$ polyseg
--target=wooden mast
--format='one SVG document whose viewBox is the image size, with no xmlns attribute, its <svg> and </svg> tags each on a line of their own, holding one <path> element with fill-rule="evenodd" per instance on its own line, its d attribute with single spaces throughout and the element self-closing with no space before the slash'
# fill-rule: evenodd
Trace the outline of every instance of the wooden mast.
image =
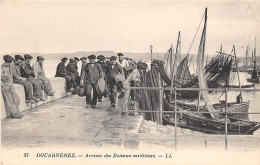
<svg viewBox="0 0 260 165">
<path fill-rule="evenodd" d="M 233 45 L 234 54 L 235 58 L 235 62 L 237 74 L 238 78 L 239 86 L 240 91 L 239 89 L 241 97 L 241 101 L 243 101 L 242 96 L 241 88 L 240 79 L 238 68 L 237 60 L 236 55 L 235 46 Z"/>
<path fill-rule="evenodd" d="M 174 61 L 174 62 L 171 72 L 172 70 L 171 81 L 171 88 L 173 88 L 175 80 L 176 74 L 175 76 L 176 69 L 175 68 L 177 60 L 178 51 L 179 41 L 180 36 L 180 32 L 179 30 L 178 37 L 176 48 L 176 51 Z"/>
</svg>

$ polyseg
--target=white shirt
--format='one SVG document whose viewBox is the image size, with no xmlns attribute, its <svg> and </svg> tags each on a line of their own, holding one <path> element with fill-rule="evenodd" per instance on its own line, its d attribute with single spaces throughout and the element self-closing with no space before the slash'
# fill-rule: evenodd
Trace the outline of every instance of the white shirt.
<svg viewBox="0 0 260 165">
<path fill-rule="evenodd" d="M 125 67 L 129 66 L 129 64 L 127 60 L 125 59 L 122 60 L 122 63 L 120 63 L 119 59 L 117 59 L 117 63 L 122 67 L 124 68 Z"/>
</svg>

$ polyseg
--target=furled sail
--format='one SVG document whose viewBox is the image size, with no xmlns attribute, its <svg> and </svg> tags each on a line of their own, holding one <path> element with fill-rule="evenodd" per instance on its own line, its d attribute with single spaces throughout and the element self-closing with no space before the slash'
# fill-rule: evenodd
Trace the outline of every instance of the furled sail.
<svg viewBox="0 0 260 165">
<path fill-rule="evenodd" d="M 205 48 L 206 34 L 207 16 L 207 7 L 205 10 L 205 21 L 203 30 L 199 47 L 198 54 L 197 66 L 198 68 L 198 77 L 199 87 L 202 89 L 207 89 L 208 87 L 205 81 L 203 71 L 203 66 L 204 58 Z M 219 120 L 219 118 L 215 115 L 215 111 L 212 105 L 209 100 L 208 95 L 208 91 L 202 91 L 200 92 L 202 97 L 205 102 L 207 108 L 210 113 L 211 117 L 215 120 Z"/>
</svg>

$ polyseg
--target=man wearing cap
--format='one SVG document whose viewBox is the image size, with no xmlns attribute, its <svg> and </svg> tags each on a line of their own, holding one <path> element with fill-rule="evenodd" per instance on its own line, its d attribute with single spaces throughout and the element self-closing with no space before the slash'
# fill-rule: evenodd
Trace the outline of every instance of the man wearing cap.
<svg viewBox="0 0 260 165">
<path fill-rule="evenodd" d="M 9 55 L 5 55 L 3 58 L 5 62 L 1 65 L 1 89 L 3 96 L 6 108 L 6 114 L 8 117 L 15 118 L 22 118 L 23 116 L 19 114 L 19 105 L 20 101 L 19 97 L 16 92 L 13 85 L 13 81 L 12 72 L 10 66 L 11 62 L 12 64 L 13 58 Z"/>
<path fill-rule="evenodd" d="M 67 74 L 71 76 L 71 78 L 74 90 L 74 93 L 76 93 L 78 89 L 79 85 L 77 82 L 78 77 L 77 79 L 78 76 L 79 78 L 79 74 L 77 70 L 76 71 L 76 66 L 75 62 L 76 63 L 74 59 L 72 57 L 71 59 L 70 57 L 69 62 L 66 67 Z"/>
<path fill-rule="evenodd" d="M 42 86 L 41 81 L 34 78 L 33 75 L 33 69 L 30 64 L 31 61 L 33 57 L 31 55 L 27 54 L 25 54 L 24 57 L 25 61 L 22 62 L 21 67 L 22 65 L 21 69 L 21 73 L 22 77 L 26 78 L 29 82 L 30 81 L 33 86 L 33 93 L 34 97 L 39 98 L 41 102 L 42 101 L 46 101 L 47 100 L 43 97 L 42 90 Z"/>
<path fill-rule="evenodd" d="M 75 64 L 75 68 L 79 74 L 78 69 L 78 65 L 77 65 L 80 60 L 79 58 L 75 57 L 74 56 Z M 78 76 L 76 76 L 76 82 L 79 87 L 80 81 L 80 75 Z"/>
<path fill-rule="evenodd" d="M 107 77 L 106 76 L 107 63 L 105 61 L 106 58 L 102 55 L 98 55 L 100 56 L 97 56 L 98 62 L 96 63 L 99 63 L 102 68 L 103 73 L 103 77 Z M 98 102 L 101 102 L 102 100 L 102 95 L 98 95 Z M 107 97 L 106 93 L 105 92 L 104 96 Z M 106 82 L 106 79 L 105 80 Z"/>
<path fill-rule="evenodd" d="M 15 84 L 19 84 L 24 86 L 25 95 L 26 99 L 26 103 L 34 103 L 39 101 L 41 100 L 33 96 L 33 87 L 30 81 L 29 81 L 25 78 L 21 77 L 21 64 L 24 59 L 21 55 L 15 55 L 15 59 L 14 61 L 11 65 L 12 73 L 13 77 L 13 81 Z"/>
<path fill-rule="evenodd" d="M 41 56 L 37 56 L 37 60 L 35 64 L 31 67 L 33 67 L 33 72 L 35 79 L 40 80 L 44 87 L 44 90 L 47 96 L 54 96 L 54 92 L 51 86 L 51 84 L 48 78 L 45 77 L 45 71 L 44 73 L 43 63 L 45 59 Z"/>
<path fill-rule="evenodd" d="M 127 73 L 129 66 L 129 64 L 127 60 L 125 59 L 124 58 L 124 54 L 122 53 L 118 53 L 118 58 L 117 63 L 122 67 L 124 72 L 125 77 L 126 79 L 128 75 L 128 71 Z"/>
<path fill-rule="evenodd" d="M 110 56 L 110 62 L 108 66 L 107 67 L 106 74 L 107 84 L 108 88 L 109 96 L 111 103 L 112 106 L 115 107 L 117 95 L 117 92 L 120 91 L 120 86 L 119 88 L 116 82 L 116 79 L 115 79 L 118 74 L 123 74 L 123 70 L 121 66 L 116 62 L 117 57 L 116 56 L 112 56 L 111 58 Z"/>
<path fill-rule="evenodd" d="M 92 109 L 96 107 L 98 94 L 97 93 L 96 88 L 95 86 L 98 80 L 98 79 L 103 77 L 103 73 L 102 68 L 99 64 L 95 62 L 96 56 L 94 55 L 90 55 L 89 57 L 88 55 L 89 62 L 90 63 L 86 64 L 85 68 L 83 71 L 81 79 L 80 84 L 83 85 L 83 81 L 84 82 L 86 94 L 86 104 L 87 109 L 91 104 Z M 93 96 L 91 100 L 91 92 L 93 88 Z"/>
<path fill-rule="evenodd" d="M 72 89 L 72 81 L 71 76 L 67 74 L 66 68 L 65 65 L 68 59 L 69 58 L 63 57 L 65 58 L 62 58 L 60 63 L 58 65 L 56 69 L 56 73 L 55 77 L 62 77 L 66 79 L 66 90 L 70 92 L 72 92 L 71 87 Z"/>
<path fill-rule="evenodd" d="M 80 58 L 80 59 L 82 63 L 81 72 L 80 77 L 82 77 L 82 73 L 87 63 L 86 60 L 88 59 L 85 57 L 84 57 Z"/>
<path fill-rule="evenodd" d="M 75 64 L 75 69 L 78 70 L 78 66 L 77 65 L 80 60 L 79 58 L 75 57 L 74 56 Z"/>
</svg>

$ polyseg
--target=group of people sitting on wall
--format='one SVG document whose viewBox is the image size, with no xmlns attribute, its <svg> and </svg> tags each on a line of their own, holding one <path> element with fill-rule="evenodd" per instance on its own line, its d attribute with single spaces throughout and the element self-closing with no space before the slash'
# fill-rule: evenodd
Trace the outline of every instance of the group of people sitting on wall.
<svg viewBox="0 0 260 165">
<path fill-rule="evenodd" d="M 118 56 L 106 57 L 102 55 L 97 56 L 93 55 L 86 57 L 79 58 L 75 57 L 69 59 L 69 63 L 66 65 L 68 58 L 64 57 L 58 65 L 56 71 L 55 77 L 62 77 L 66 79 L 66 90 L 75 94 L 77 93 L 80 87 L 84 87 L 84 92 L 86 96 L 86 107 L 96 108 L 97 101 L 101 102 L 103 96 L 105 97 L 109 96 L 112 108 L 116 106 L 117 93 L 120 93 L 119 98 L 124 96 L 124 83 L 128 81 L 131 86 L 136 86 L 140 80 L 140 70 L 146 67 L 143 63 L 135 63 L 132 59 L 124 58 L 124 53 L 118 53 Z M 45 71 L 44 73 L 43 63 L 45 59 L 41 56 L 37 56 L 36 63 L 32 65 L 31 64 L 33 57 L 26 53 L 23 58 L 20 54 L 13 57 L 9 55 L 3 56 L 4 62 L 1 67 L 1 88 L 7 111 L 7 117 L 16 118 L 20 118 L 24 117 L 19 112 L 19 106 L 20 100 L 14 88 L 13 84 L 20 84 L 24 86 L 25 95 L 27 103 L 35 104 L 33 103 L 46 100 L 44 94 L 47 96 L 54 96 L 55 92 L 53 90 L 49 79 L 45 77 Z M 96 84 L 99 78 L 104 78 L 107 86 L 106 92 L 102 95 L 97 93 Z M 80 60 L 82 63 L 81 72 L 79 73 L 77 65 Z"/>
<path fill-rule="evenodd" d="M 14 58 L 9 55 L 3 56 L 4 62 L 1 66 L 1 88 L 6 107 L 7 111 L 7 117 L 18 118 L 24 117 L 19 113 L 19 108 L 20 100 L 14 88 L 13 84 L 19 84 L 23 85 L 25 93 L 26 103 L 30 103 L 33 104 L 40 101 L 46 101 L 44 94 L 48 96 L 54 96 L 55 93 L 52 88 L 49 79 L 46 78 L 43 66 L 44 59 L 41 55 L 37 57 L 36 63 L 31 66 L 31 62 L 33 58 L 30 54 L 25 54 L 23 58 L 21 55 L 15 55 Z"/>
</svg>

